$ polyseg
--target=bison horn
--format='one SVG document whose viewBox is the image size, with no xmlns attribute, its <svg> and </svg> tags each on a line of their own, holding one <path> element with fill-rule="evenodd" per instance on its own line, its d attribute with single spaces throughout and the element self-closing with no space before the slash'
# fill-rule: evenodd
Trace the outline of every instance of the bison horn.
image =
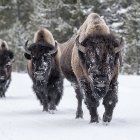
<svg viewBox="0 0 140 140">
<path fill-rule="evenodd" d="M 76 39 L 76 45 L 78 48 L 78 50 L 84 53 L 86 52 L 86 50 L 84 46 L 80 44 L 82 43 L 79 42 L 79 35 Z"/>
<path fill-rule="evenodd" d="M 15 59 L 13 59 L 6 64 L 8 65 L 12 65 L 15 61 Z"/>
<path fill-rule="evenodd" d="M 124 46 L 124 41 L 122 37 L 121 37 L 119 45 L 120 46 L 115 48 L 115 53 L 117 53 L 121 51 Z"/>
<path fill-rule="evenodd" d="M 55 41 L 55 46 L 53 50 L 49 51 L 49 55 L 50 53 L 51 55 L 57 52 L 58 48 L 57 43 L 57 41 Z"/>
<path fill-rule="evenodd" d="M 24 50 L 25 48 L 26 53 L 31 54 L 30 50 L 29 52 L 27 45 L 28 47 L 28 43 L 29 41 L 28 39 L 25 43 Z"/>
</svg>

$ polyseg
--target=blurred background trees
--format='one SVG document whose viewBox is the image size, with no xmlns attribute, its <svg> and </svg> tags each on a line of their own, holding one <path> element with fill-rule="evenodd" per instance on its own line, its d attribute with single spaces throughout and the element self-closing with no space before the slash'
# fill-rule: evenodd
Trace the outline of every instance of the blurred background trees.
<svg viewBox="0 0 140 140">
<path fill-rule="evenodd" d="M 0 38 L 5 39 L 8 43 L 11 49 L 15 52 L 15 56 L 14 71 L 21 72 L 26 70 L 26 61 L 23 56 L 23 46 L 28 38 L 31 42 L 33 39 L 33 35 L 39 27 L 45 27 L 49 29 L 53 34 L 55 39 L 59 42 L 63 42 L 68 40 L 72 35 L 72 34 L 76 32 L 87 16 L 89 14 L 92 12 L 96 12 L 103 16 L 107 23 L 110 27 L 112 31 L 115 31 L 118 35 L 123 37 L 125 41 L 125 47 L 123 55 L 123 61 L 122 73 L 127 74 L 135 74 L 140 75 L 140 0 L 117 0 L 119 1 L 113 0 L 0 0 Z"/>
</svg>

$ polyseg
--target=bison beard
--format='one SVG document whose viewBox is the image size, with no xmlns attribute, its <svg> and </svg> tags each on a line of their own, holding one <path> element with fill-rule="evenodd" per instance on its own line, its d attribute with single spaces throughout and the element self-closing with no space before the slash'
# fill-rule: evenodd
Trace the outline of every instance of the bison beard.
<svg viewBox="0 0 140 140">
<path fill-rule="evenodd" d="M 57 71 L 52 71 L 50 76 L 49 77 L 48 82 L 46 81 L 35 81 L 34 79 L 33 84 L 33 89 L 35 92 L 37 97 L 40 101 L 40 102 L 43 106 L 43 110 L 46 111 L 51 111 L 56 110 L 56 107 L 59 103 L 62 96 L 63 88 L 63 81 L 62 76 L 55 72 Z"/>
</svg>

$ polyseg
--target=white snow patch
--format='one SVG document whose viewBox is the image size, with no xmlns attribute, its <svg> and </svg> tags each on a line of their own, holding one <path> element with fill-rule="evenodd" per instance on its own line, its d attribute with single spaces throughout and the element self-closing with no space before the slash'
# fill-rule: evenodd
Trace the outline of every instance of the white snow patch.
<svg viewBox="0 0 140 140">
<path fill-rule="evenodd" d="M 84 119 L 75 119 L 75 114 L 77 106 L 77 102 L 74 91 L 69 82 L 65 80 L 65 87 L 63 99 L 58 107 L 58 111 L 54 114 L 50 114 L 42 111 L 42 107 L 39 103 L 34 94 L 32 90 L 32 83 L 27 74 L 23 74 L 13 73 L 12 82 L 6 94 L 7 97 L 4 99 L 0 99 L 0 139 L 3 140 L 48 140 L 46 139 L 53 140 L 104 140 L 139 140 L 140 136 L 139 134 L 140 130 L 140 77 L 136 76 L 119 76 L 119 101 L 115 109 L 112 122 L 106 126 L 101 122 L 101 120 L 99 124 L 89 124 L 89 113 L 84 104 L 83 106 L 84 110 Z M 104 111 L 104 108 L 101 103 L 98 110 L 101 119 Z"/>
</svg>

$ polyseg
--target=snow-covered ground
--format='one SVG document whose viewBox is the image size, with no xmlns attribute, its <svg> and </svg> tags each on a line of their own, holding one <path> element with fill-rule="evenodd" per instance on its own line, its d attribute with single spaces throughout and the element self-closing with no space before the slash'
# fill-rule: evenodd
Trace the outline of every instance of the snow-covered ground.
<svg viewBox="0 0 140 140">
<path fill-rule="evenodd" d="M 50 114 L 42 111 L 42 107 L 39 103 L 34 94 L 31 88 L 32 84 L 27 74 L 23 74 L 13 73 L 13 79 L 9 89 L 6 94 L 7 97 L 4 99 L 0 99 L 0 140 L 104 140 L 140 140 L 140 77 L 136 76 L 119 76 L 119 101 L 115 110 L 112 122 L 107 126 L 103 125 L 101 120 L 99 124 L 89 124 L 89 114 L 84 104 L 84 119 L 75 120 L 75 114 L 77 102 L 75 96 L 74 90 L 66 80 L 65 83 L 65 87 L 63 99 L 58 107 L 58 111 L 54 114 Z M 102 103 L 99 108 L 99 112 L 101 119 L 104 109 Z"/>
</svg>

